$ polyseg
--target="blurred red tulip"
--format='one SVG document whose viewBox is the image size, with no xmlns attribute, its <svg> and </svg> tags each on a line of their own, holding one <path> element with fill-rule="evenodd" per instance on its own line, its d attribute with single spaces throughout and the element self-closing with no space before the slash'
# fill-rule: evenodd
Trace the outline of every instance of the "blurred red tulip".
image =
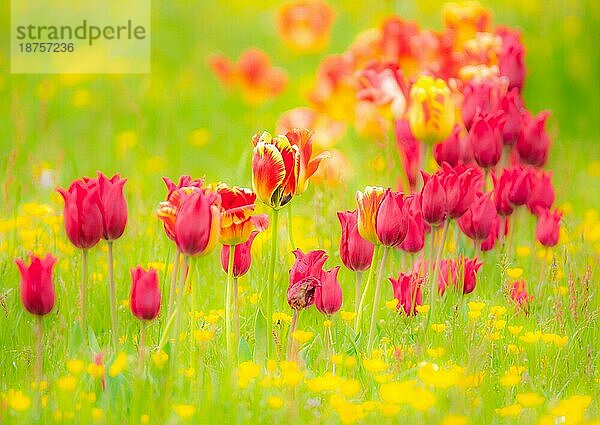
<svg viewBox="0 0 600 425">
<path fill-rule="evenodd" d="M 252 165 L 252 180 L 254 191 L 262 202 L 274 209 L 278 209 L 290 202 L 296 193 L 300 170 L 300 154 L 298 146 L 292 145 L 285 136 L 272 137 L 270 133 L 265 131 L 260 135 L 256 134 L 252 139 L 254 146 Z"/>
<path fill-rule="evenodd" d="M 541 167 L 545 165 L 549 152 L 550 144 L 550 140 L 545 128 L 546 121 L 550 114 L 548 111 L 542 111 L 533 118 L 527 111 L 522 114 L 523 129 L 517 141 L 516 146 L 520 159 L 525 163 L 530 164 L 537 167 Z"/>
<path fill-rule="evenodd" d="M 408 274 L 400 273 L 398 279 L 388 278 L 392 285 L 394 296 L 398 301 L 396 308 L 399 310 L 402 309 L 407 316 L 416 315 L 416 306 L 422 305 L 422 298 L 421 285 L 424 279 L 416 273 Z"/>
<path fill-rule="evenodd" d="M 220 234 L 220 221 L 221 217 L 220 208 L 220 198 L 218 194 L 209 190 L 205 191 L 198 189 L 191 193 L 184 195 L 179 209 L 176 214 L 174 230 L 175 237 L 175 241 L 179 250 L 184 254 L 189 256 L 204 255 L 208 253 L 215 247 L 218 242 Z"/>
<path fill-rule="evenodd" d="M 386 189 L 380 205 L 377 211 L 376 218 L 376 229 L 377 239 L 385 246 L 391 247 L 399 245 L 403 241 L 406 236 L 408 223 L 403 209 L 404 201 L 404 194 L 401 192 L 394 192 L 389 189 Z"/>
<path fill-rule="evenodd" d="M 317 52 L 322 50 L 327 46 L 334 17 L 333 9 L 323 0 L 294 0 L 283 5 L 278 9 L 276 19 L 278 32 L 283 41 L 292 49 L 301 52 Z"/>
<path fill-rule="evenodd" d="M 422 159 L 422 148 L 421 143 L 413 136 L 409 125 L 408 120 L 403 119 L 394 121 L 394 129 L 396 138 L 397 146 L 399 150 L 402 165 L 409 181 L 410 189 L 412 190 L 416 188 L 418 174 Z M 408 191 L 409 188 L 402 188 L 403 190 Z"/>
<path fill-rule="evenodd" d="M 288 110 L 279 116 L 276 126 L 277 134 L 285 134 L 297 128 L 303 128 L 312 129 L 314 133 L 312 139 L 313 145 L 319 148 L 327 148 L 336 144 L 343 136 L 346 131 L 347 124 L 343 122 L 334 120 L 324 113 L 320 113 L 309 107 L 299 107 Z"/>
<path fill-rule="evenodd" d="M 252 259 L 251 250 L 252 244 L 255 238 L 260 233 L 257 231 L 253 231 L 246 242 L 235 245 L 235 249 L 233 267 L 233 276 L 237 278 L 246 274 L 250 268 Z M 225 273 L 227 273 L 228 263 L 229 265 L 230 245 L 223 245 L 221 252 L 221 264 Z"/>
<path fill-rule="evenodd" d="M 479 113 L 484 116 L 493 115 L 501 109 L 501 103 L 507 92 L 508 84 L 508 79 L 491 75 L 485 78 L 477 77 L 470 79 L 463 90 L 463 94 L 464 98 L 461 110 L 461 115 L 466 129 L 470 132 L 475 121 L 476 114 Z"/>
<path fill-rule="evenodd" d="M 407 233 L 399 248 L 406 252 L 415 253 L 423 249 L 425 241 L 426 223 L 424 222 L 420 204 L 420 193 L 412 193 L 405 198 L 404 207 L 404 214 L 407 218 Z"/>
<path fill-rule="evenodd" d="M 538 215 L 540 210 L 547 210 L 551 208 L 555 199 L 555 192 L 552 183 L 552 172 L 546 172 L 539 170 L 541 171 L 531 171 L 530 175 L 531 189 L 527 201 L 527 207 L 532 214 Z"/>
<path fill-rule="evenodd" d="M 510 201 L 509 196 L 516 178 L 519 173 L 519 169 L 515 168 L 504 168 L 499 177 L 493 172 L 491 173 L 494 186 L 494 201 L 498 214 L 505 216 L 512 214 L 513 210 L 513 206 Z"/>
<path fill-rule="evenodd" d="M 476 193 L 480 191 L 482 187 L 483 175 L 480 169 L 473 167 L 460 164 L 455 167 L 451 167 L 445 162 L 441 170 L 442 182 L 446 195 L 446 206 L 449 218 L 457 218 L 463 215 L 473 202 Z"/>
<path fill-rule="evenodd" d="M 22 259 L 18 258 L 14 261 L 19 269 L 21 276 L 20 292 L 22 304 L 26 310 L 35 315 L 42 316 L 48 314 L 54 306 L 55 302 L 55 293 L 53 279 L 53 268 L 57 260 L 49 253 L 42 259 L 30 253 L 30 263 L 28 266 Z"/>
<path fill-rule="evenodd" d="M 422 189 L 420 198 L 421 208 L 424 220 L 432 226 L 438 226 L 444 221 L 447 215 L 447 203 L 446 192 L 442 184 L 443 177 L 441 173 L 436 173 L 430 176 L 422 170 L 421 172 L 423 177 L 424 185 Z"/>
<path fill-rule="evenodd" d="M 59 187 L 58 191 L 63 197 L 65 203 L 64 210 L 64 221 L 66 233 L 69 239 L 77 248 L 84 249 L 90 248 L 97 244 L 102 237 L 103 233 L 103 221 L 100 206 L 100 201 L 98 191 L 98 184 L 96 179 L 74 180 L 67 191 Z"/>
<path fill-rule="evenodd" d="M 527 313 L 529 303 L 534 299 L 533 295 L 529 294 L 526 288 L 526 284 L 524 280 L 522 280 L 513 282 L 510 286 L 510 296 L 513 302 L 519 307 L 523 308 Z"/>
<path fill-rule="evenodd" d="M 433 150 L 433 154 L 436 162 L 440 166 L 445 162 L 453 167 L 457 165 L 462 158 L 461 149 L 461 128 L 457 125 L 455 125 L 451 135 L 444 141 L 435 145 Z"/>
<path fill-rule="evenodd" d="M 374 245 L 370 242 L 361 237 L 358 231 L 358 215 L 356 210 L 352 211 L 338 212 L 337 215 L 341 225 L 342 233 L 340 243 L 340 256 L 345 266 L 352 271 L 363 271 L 368 269 L 371 265 L 374 249 Z"/>
<path fill-rule="evenodd" d="M 507 196 L 508 200 L 512 205 L 517 206 L 525 205 L 528 201 L 531 190 L 531 173 L 530 169 L 522 166 L 517 166 L 513 168 L 512 177 L 512 181 Z"/>
<path fill-rule="evenodd" d="M 315 288 L 315 296 L 314 294 L 316 308 L 322 313 L 326 315 L 331 315 L 337 312 L 341 308 L 343 295 L 342 293 L 342 289 L 338 281 L 338 274 L 340 266 L 337 266 L 329 270 L 324 271 L 321 280 L 321 285 Z"/>
<path fill-rule="evenodd" d="M 473 121 L 473 124 L 469 132 L 469 137 L 473 151 L 474 158 L 478 165 L 483 168 L 489 168 L 497 165 L 502 155 L 503 147 L 503 130 L 505 118 L 501 112 L 493 115 L 477 112 Z"/>
<path fill-rule="evenodd" d="M 131 270 L 132 285 L 130 295 L 130 307 L 134 316 L 141 320 L 153 320 L 158 316 L 161 302 L 161 296 L 157 273 L 155 269 L 151 268 L 147 271 L 140 266 Z"/>
<path fill-rule="evenodd" d="M 491 198 L 491 192 L 483 194 L 478 194 L 470 207 L 465 213 L 464 215 L 457 220 L 460 228 L 466 236 L 476 241 L 484 240 L 488 237 L 492 227 L 493 221 L 497 214 L 494 203 Z"/>
<path fill-rule="evenodd" d="M 536 236 L 537 240 L 543 245 L 547 247 L 555 246 L 558 242 L 559 238 L 560 223 L 563 213 L 559 211 L 552 211 L 548 209 L 540 209 L 537 217 Z"/>
<path fill-rule="evenodd" d="M 507 233 L 507 228 L 508 218 L 503 219 L 499 216 L 497 216 L 493 219 L 490 231 L 487 238 L 481 241 L 481 245 L 480 246 L 482 251 L 486 252 L 491 250 L 495 247 L 501 231 L 504 232 L 504 237 Z M 505 226 L 502 226 L 502 222 L 504 222 Z"/>
<path fill-rule="evenodd" d="M 329 158 L 330 154 L 326 151 L 312 157 L 312 131 L 304 128 L 294 128 L 294 129 L 286 133 L 286 136 L 292 146 L 296 146 L 299 154 L 299 165 L 298 178 L 296 190 L 296 194 L 300 194 L 304 192 L 308 186 L 308 180 L 318 169 L 322 161 Z"/>
<path fill-rule="evenodd" d="M 521 41 L 521 36 L 519 32 L 505 27 L 498 27 L 496 33 L 502 38 L 502 47 L 499 59 L 499 70 L 501 75 L 508 77 L 509 81 L 509 89 L 516 88 L 521 91 L 523 86 L 526 74 L 526 70 L 524 60 L 525 52 L 525 48 Z"/>
<path fill-rule="evenodd" d="M 463 294 L 468 294 L 474 291 L 477 281 L 477 273 L 483 264 L 476 258 L 471 259 L 461 256 L 455 260 L 448 259 L 440 261 L 440 273 L 438 283 L 438 291 L 440 295 L 443 295 L 449 285 L 453 285 Z"/>
<path fill-rule="evenodd" d="M 127 217 L 128 213 L 126 200 L 123 193 L 124 186 L 127 180 L 121 179 L 119 173 L 109 179 L 103 173 L 99 172 L 97 180 L 99 189 L 98 191 L 100 203 L 100 209 L 102 217 L 103 231 L 103 238 L 110 241 L 117 239 L 123 234 L 127 221 Z"/>
<path fill-rule="evenodd" d="M 505 146 L 512 146 L 518 140 L 523 130 L 522 117 L 523 103 L 517 88 L 512 88 L 502 99 L 500 105 L 506 119 L 503 129 L 503 142 Z"/>
</svg>

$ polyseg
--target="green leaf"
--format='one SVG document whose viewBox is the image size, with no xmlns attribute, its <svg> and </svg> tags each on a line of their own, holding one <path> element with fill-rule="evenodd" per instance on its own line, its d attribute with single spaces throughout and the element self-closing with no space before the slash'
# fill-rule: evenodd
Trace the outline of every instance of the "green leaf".
<svg viewBox="0 0 600 425">
<path fill-rule="evenodd" d="M 70 336 L 67 350 L 70 358 L 76 357 L 80 350 L 83 344 L 84 339 L 82 330 L 79 322 L 77 321 L 74 325 L 71 332 Z"/>
<path fill-rule="evenodd" d="M 239 362 L 242 362 L 252 360 L 252 351 L 248 343 L 242 335 L 239 340 L 238 347 L 238 356 Z"/>
<path fill-rule="evenodd" d="M 94 332 L 92 328 L 88 326 L 88 340 L 89 346 L 93 353 L 98 353 L 102 351 L 100 347 Z"/>
<path fill-rule="evenodd" d="M 267 328 L 267 323 L 266 318 L 261 309 L 259 308 L 256 313 L 254 331 L 255 342 L 254 349 L 254 362 L 259 364 L 263 364 L 266 358 L 267 340 L 266 336 Z"/>
</svg>

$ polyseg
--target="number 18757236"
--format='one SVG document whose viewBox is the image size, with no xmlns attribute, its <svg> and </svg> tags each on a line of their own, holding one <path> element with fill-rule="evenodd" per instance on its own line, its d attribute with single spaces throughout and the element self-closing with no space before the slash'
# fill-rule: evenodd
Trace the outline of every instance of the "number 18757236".
<svg viewBox="0 0 600 425">
<path fill-rule="evenodd" d="M 45 53 L 69 53 L 74 52 L 75 48 L 73 43 L 55 42 L 29 42 L 25 43 L 19 43 L 18 48 L 20 53 L 38 53 L 36 52 Z"/>
</svg>

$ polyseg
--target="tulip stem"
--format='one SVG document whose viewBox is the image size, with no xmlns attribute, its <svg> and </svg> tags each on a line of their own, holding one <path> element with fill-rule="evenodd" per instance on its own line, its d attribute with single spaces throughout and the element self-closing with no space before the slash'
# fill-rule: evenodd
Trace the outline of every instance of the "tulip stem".
<svg viewBox="0 0 600 425">
<path fill-rule="evenodd" d="M 181 252 L 177 248 L 173 265 L 173 269 L 171 273 L 171 279 L 169 291 L 169 296 L 167 313 L 167 317 L 171 317 L 173 309 L 175 298 L 177 282 L 177 278 L 179 267 Z"/>
<path fill-rule="evenodd" d="M 239 342 L 240 334 L 240 329 L 239 306 L 239 294 L 238 281 L 238 277 L 233 277 L 233 303 L 234 337 L 234 343 Z"/>
<path fill-rule="evenodd" d="M 87 337 L 88 333 L 87 331 L 86 308 L 86 298 L 87 276 L 88 261 L 87 253 L 87 249 L 82 249 L 82 274 L 80 286 L 80 318 L 82 331 L 84 336 L 84 340 L 87 341 Z"/>
<path fill-rule="evenodd" d="M 360 302 L 361 290 L 363 275 L 364 274 L 360 271 L 356 271 L 355 274 L 355 311 L 358 311 Z"/>
<path fill-rule="evenodd" d="M 146 321 L 142 319 L 139 345 L 139 354 L 138 365 L 140 376 L 143 372 L 144 360 L 145 345 L 146 333 Z"/>
<path fill-rule="evenodd" d="M 117 308 L 116 289 L 114 277 L 114 269 L 113 246 L 113 241 L 108 241 L 108 266 L 110 295 L 110 304 L 111 326 L 111 331 L 113 350 L 114 354 L 116 355 L 118 351 L 119 345 L 118 324 L 117 319 Z"/>
<path fill-rule="evenodd" d="M 234 357 L 231 327 L 232 287 L 234 259 L 236 246 L 231 244 L 229 247 L 229 256 L 227 272 L 226 297 L 225 300 L 225 325 L 226 347 L 229 360 L 233 360 Z"/>
<path fill-rule="evenodd" d="M 295 361 L 296 357 L 296 352 L 295 341 L 293 335 L 297 327 L 300 310 L 294 309 L 289 331 L 287 349 L 287 361 Z"/>
<path fill-rule="evenodd" d="M 364 304 L 372 279 L 373 272 L 374 266 L 376 263 L 380 247 L 380 245 L 376 245 L 374 248 L 374 251 L 371 264 L 367 278 L 367 280 L 362 293 L 358 307 L 354 330 L 357 334 L 361 327 L 361 321 Z"/>
<path fill-rule="evenodd" d="M 42 371 L 42 363 L 43 359 L 42 355 L 43 341 L 43 328 L 42 324 L 43 316 L 39 315 L 36 318 L 36 366 L 35 370 L 36 376 L 36 382 L 38 394 L 40 395 L 39 399 L 41 400 L 41 393 Z"/>
<path fill-rule="evenodd" d="M 367 348 L 370 351 L 372 347 L 376 321 L 377 317 L 377 313 L 379 306 L 381 291 L 381 286 L 383 275 L 385 271 L 385 264 L 386 266 L 389 251 L 390 247 L 386 246 L 384 248 L 383 255 L 381 260 L 375 292 L 372 309 Z"/>
<path fill-rule="evenodd" d="M 272 337 L 273 325 L 272 321 L 273 305 L 273 296 L 274 278 L 275 266 L 277 251 L 278 223 L 279 210 L 275 209 L 273 211 L 273 217 L 271 241 L 271 246 L 270 261 L 268 273 L 266 308 L 267 333 L 266 337 L 267 351 L 267 359 L 270 358 L 272 351 Z"/>
<path fill-rule="evenodd" d="M 437 251 L 433 266 L 433 273 L 431 283 L 430 304 L 429 317 L 431 316 L 434 305 L 435 300 L 435 296 L 437 289 L 437 282 L 439 271 L 440 262 L 447 236 L 450 222 L 450 218 L 446 218 L 444 222 L 441 239 L 437 249 Z"/>
<path fill-rule="evenodd" d="M 293 232 L 292 209 L 292 205 L 293 204 L 289 203 L 287 209 L 288 229 L 288 233 L 290 245 L 291 245 L 292 249 L 296 249 L 296 245 L 295 245 Z"/>
<path fill-rule="evenodd" d="M 179 345 L 180 324 L 181 314 L 182 314 L 181 309 L 183 302 L 186 288 L 185 287 L 185 283 L 187 272 L 186 268 L 187 266 L 188 258 L 184 256 L 180 267 L 179 276 L 179 281 L 178 290 L 180 291 L 175 310 L 173 314 L 175 317 L 174 340 L 175 340 L 172 352 L 173 356 L 173 361 L 172 363 L 175 368 L 177 362 L 177 349 Z"/>
</svg>

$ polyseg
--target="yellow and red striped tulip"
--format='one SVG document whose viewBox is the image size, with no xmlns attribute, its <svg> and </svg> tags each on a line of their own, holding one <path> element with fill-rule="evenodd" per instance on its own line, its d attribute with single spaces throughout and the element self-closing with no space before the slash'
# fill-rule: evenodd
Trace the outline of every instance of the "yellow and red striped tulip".
<svg viewBox="0 0 600 425">
<path fill-rule="evenodd" d="M 427 144 L 433 144 L 445 140 L 452 132 L 455 122 L 455 105 L 449 88 L 444 80 L 427 76 L 421 76 L 412 87 L 410 93 L 410 98 L 411 102 L 408 113 L 409 122 L 410 128 L 414 136 L 419 140 Z"/>
<path fill-rule="evenodd" d="M 297 190 L 300 168 L 300 153 L 298 147 L 290 143 L 286 136 L 281 135 L 274 137 L 266 131 L 261 134 L 256 134 L 252 139 L 254 146 L 252 162 L 252 180 L 254 191 L 261 201 L 272 208 L 277 210 L 291 201 Z"/>
<path fill-rule="evenodd" d="M 356 197 L 358 208 L 358 231 L 361 236 L 375 245 L 379 245 L 382 243 L 377 236 L 376 223 L 377 214 L 385 194 L 385 190 L 383 187 L 371 186 L 367 186 L 364 192 L 358 191 L 357 190 Z"/>
<path fill-rule="evenodd" d="M 253 215 L 255 207 L 256 194 L 247 188 L 231 187 L 224 183 L 220 183 L 216 189 L 221 198 L 221 221 L 220 242 L 224 245 L 236 245 L 244 243 L 249 239 L 252 232 L 257 230 L 262 232 L 268 225 L 268 219 L 265 214 Z"/>
<path fill-rule="evenodd" d="M 295 128 L 287 133 L 286 136 L 292 146 L 297 146 L 300 157 L 300 163 L 296 193 L 299 194 L 303 193 L 306 189 L 308 185 L 308 180 L 317 170 L 321 162 L 322 161 L 330 156 L 329 152 L 325 151 L 312 158 L 312 131 L 304 128 Z"/>
</svg>

